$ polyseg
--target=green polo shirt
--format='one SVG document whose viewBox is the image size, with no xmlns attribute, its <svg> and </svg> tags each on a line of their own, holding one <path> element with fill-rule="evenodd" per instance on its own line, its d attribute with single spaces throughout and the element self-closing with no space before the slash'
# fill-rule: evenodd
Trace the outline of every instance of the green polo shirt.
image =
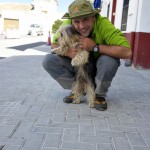
<svg viewBox="0 0 150 150">
<path fill-rule="evenodd" d="M 130 45 L 128 41 L 125 37 L 123 33 L 118 29 L 116 29 L 112 23 L 105 17 L 103 17 L 98 14 L 96 15 L 96 19 L 93 30 L 90 37 L 96 42 L 96 44 L 113 45 L 120 46 L 124 46 L 130 48 Z M 52 43 L 57 43 L 57 38 L 61 35 L 58 33 L 56 33 L 53 38 Z M 67 19 L 69 20 L 65 20 L 62 25 L 64 25 L 71 24 L 71 20 Z M 101 54 L 99 53 L 94 53 L 94 56 L 97 57 Z"/>
</svg>

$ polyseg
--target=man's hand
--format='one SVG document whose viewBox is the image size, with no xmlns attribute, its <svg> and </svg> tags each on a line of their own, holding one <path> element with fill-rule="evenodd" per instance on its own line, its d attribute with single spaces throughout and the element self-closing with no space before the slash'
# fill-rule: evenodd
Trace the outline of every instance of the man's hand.
<svg viewBox="0 0 150 150">
<path fill-rule="evenodd" d="M 74 58 L 76 56 L 77 52 L 78 52 L 76 48 L 72 48 L 64 55 L 71 58 Z"/>
<path fill-rule="evenodd" d="M 86 36 L 86 38 L 81 36 L 79 40 L 79 47 L 83 49 L 88 51 L 92 51 L 93 47 L 96 45 L 95 40 L 94 42 L 91 38 L 87 38 Z"/>
</svg>

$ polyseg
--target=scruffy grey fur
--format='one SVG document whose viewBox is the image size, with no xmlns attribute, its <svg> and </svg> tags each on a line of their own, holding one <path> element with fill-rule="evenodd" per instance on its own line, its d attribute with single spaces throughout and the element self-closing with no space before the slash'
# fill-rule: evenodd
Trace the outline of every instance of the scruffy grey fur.
<svg viewBox="0 0 150 150">
<path fill-rule="evenodd" d="M 76 80 L 73 84 L 72 89 L 72 93 L 74 94 L 75 100 L 72 102 L 75 104 L 79 104 L 82 97 L 85 92 L 87 95 L 88 100 L 89 104 L 89 107 L 94 107 L 94 101 L 95 97 L 94 86 L 92 79 L 89 76 L 85 68 L 88 62 L 89 56 L 89 52 L 80 48 L 78 45 L 79 38 L 79 34 L 74 28 L 72 25 L 65 25 L 67 26 L 63 26 L 58 32 L 60 33 L 60 38 L 59 36 L 58 42 L 60 46 L 58 48 L 52 49 L 52 53 L 54 53 L 63 56 L 72 48 L 77 48 L 78 50 L 78 52 L 76 56 L 72 59 L 71 64 L 72 66 L 76 67 L 77 71 L 76 76 Z"/>
</svg>

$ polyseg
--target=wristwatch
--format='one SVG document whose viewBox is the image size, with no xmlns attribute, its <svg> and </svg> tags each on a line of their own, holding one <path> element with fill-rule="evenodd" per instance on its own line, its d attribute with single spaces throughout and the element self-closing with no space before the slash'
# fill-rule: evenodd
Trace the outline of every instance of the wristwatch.
<svg viewBox="0 0 150 150">
<path fill-rule="evenodd" d="M 93 52 L 98 52 L 99 50 L 99 45 L 95 45 L 93 49 Z"/>
</svg>

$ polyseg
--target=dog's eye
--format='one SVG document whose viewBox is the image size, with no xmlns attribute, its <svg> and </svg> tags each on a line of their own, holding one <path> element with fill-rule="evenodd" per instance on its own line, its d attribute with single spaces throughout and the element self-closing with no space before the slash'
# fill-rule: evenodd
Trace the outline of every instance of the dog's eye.
<svg viewBox="0 0 150 150">
<path fill-rule="evenodd" d="M 63 35 L 64 34 L 60 33 L 60 36 L 63 37 Z"/>
<path fill-rule="evenodd" d="M 69 37 L 73 35 L 72 28 L 68 27 L 67 29 L 66 27 L 66 32 Z"/>
</svg>

